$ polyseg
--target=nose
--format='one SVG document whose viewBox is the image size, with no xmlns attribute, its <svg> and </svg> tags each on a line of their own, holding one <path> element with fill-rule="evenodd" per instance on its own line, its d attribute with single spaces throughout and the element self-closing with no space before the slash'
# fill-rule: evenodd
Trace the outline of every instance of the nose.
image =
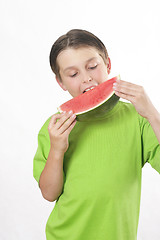
<svg viewBox="0 0 160 240">
<path fill-rule="evenodd" d="M 82 82 L 85 83 L 91 81 L 92 81 L 91 75 L 90 77 L 88 74 L 84 74 L 82 78 Z"/>
</svg>

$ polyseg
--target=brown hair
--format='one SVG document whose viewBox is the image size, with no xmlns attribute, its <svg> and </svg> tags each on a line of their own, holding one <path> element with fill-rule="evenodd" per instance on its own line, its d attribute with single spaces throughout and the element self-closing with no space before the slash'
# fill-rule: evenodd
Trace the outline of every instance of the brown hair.
<svg viewBox="0 0 160 240">
<path fill-rule="evenodd" d="M 57 60 L 57 56 L 58 56 L 60 52 L 68 48 L 73 48 L 75 49 L 84 46 L 89 46 L 94 47 L 102 54 L 100 54 L 106 64 L 106 59 L 108 58 L 108 54 L 107 50 L 105 46 L 100 39 L 90 32 L 89 32 L 85 30 L 77 29 L 73 29 L 61 36 L 56 40 L 51 49 L 49 58 L 50 62 L 50 65 L 52 70 L 59 79 L 61 82 L 62 80 L 59 71 L 59 67 L 56 60 Z"/>
</svg>

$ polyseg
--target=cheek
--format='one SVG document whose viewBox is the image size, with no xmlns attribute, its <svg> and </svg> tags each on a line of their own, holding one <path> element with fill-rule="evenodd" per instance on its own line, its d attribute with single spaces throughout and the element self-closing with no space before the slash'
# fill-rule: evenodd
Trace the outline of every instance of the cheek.
<svg viewBox="0 0 160 240">
<path fill-rule="evenodd" d="M 79 82 L 78 79 L 73 79 L 75 80 L 70 81 L 69 86 L 68 86 L 70 90 L 76 92 L 79 86 Z"/>
<path fill-rule="evenodd" d="M 98 70 L 94 72 L 96 73 L 93 74 L 94 79 L 100 80 L 101 81 L 105 81 L 108 75 L 107 74 L 107 69 L 105 68 L 99 68 L 101 69 L 96 69 Z"/>
</svg>

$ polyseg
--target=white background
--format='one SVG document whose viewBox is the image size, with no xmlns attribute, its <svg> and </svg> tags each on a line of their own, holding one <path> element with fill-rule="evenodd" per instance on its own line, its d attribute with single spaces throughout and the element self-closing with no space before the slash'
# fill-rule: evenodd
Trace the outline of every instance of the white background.
<svg viewBox="0 0 160 240">
<path fill-rule="evenodd" d="M 0 103 L 1 107 L 0 116 L 0 144 L 1 148 L 0 159 L 1 166 L 0 175 L 0 240 L 44 240 L 46 222 L 55 203 L 50 203 L 43 199 L 37 184 L 33 177 L 33 159 L 37 146 L 37 138 L 38 132 L 46 119 L 56 112 L 59 105 L 71 97 L 68 93 L 63 91 L 56 82 L 54 75 L 51 71 L 49 64 L 49 52 L 54 41 L 61 35 L 73 28 L 85 29 L 92 32 L 100 38 L 106 46 L 112 63 L 111 76 L 120 74 L 122 79 L 143 86 L 156 108 L 160 111 L 159 85 L 160 79 L 160 63 L 159 59 L 160 53 L 160 24 L 159 1 L 137 0 L 132 1 L 126 0 L 117 1 L 95 0 L 63 1 L 45 0 L 26 0 L 1 0 L 0 5 L 0 82 Z M 160 230 L 159 226 L 160 220 L 160 175 L 147 163 L 143 169 L 141 205 L 138 234 L 138 240 L 160 240 Z"/>
</svg>

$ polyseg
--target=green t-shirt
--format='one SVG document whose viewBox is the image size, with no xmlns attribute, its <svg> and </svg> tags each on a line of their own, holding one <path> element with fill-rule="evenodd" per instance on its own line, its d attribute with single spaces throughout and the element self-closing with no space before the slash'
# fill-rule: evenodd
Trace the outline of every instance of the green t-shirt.
<svg viewBox="0 0 160 240">
<path fill-rule="evenodd" d="M 139 115 L 132 104 L 119 101 L 117 105 L 108 113 L 98 120 L 93 120 L 89 122 L 79 122 L 77 121 L 69 136 L 69 147 L 64 156 L 63 166 L 64 180 L 64 185 L 62 193 L 55 203 L 53 210 L 50 215 L 46 227 L 46 234 L 47 240 L 136 240 L 139 216 L 141 188 L 141 178 L 142 168 L 146 162 L 149 162 L 154 169 L 160 173 L 160 146 L 156 137 L 150 125 L 147 120 Z M 38 148 L 34 158 L 34 166 L 33 168 L 34 178 L 39 182 L 40 175 L 45 165 L 50 149 L 50 141 L 48 131 L 49 118 L 45 123 L 41 129 L 38 136 Z"/>
</svg>

